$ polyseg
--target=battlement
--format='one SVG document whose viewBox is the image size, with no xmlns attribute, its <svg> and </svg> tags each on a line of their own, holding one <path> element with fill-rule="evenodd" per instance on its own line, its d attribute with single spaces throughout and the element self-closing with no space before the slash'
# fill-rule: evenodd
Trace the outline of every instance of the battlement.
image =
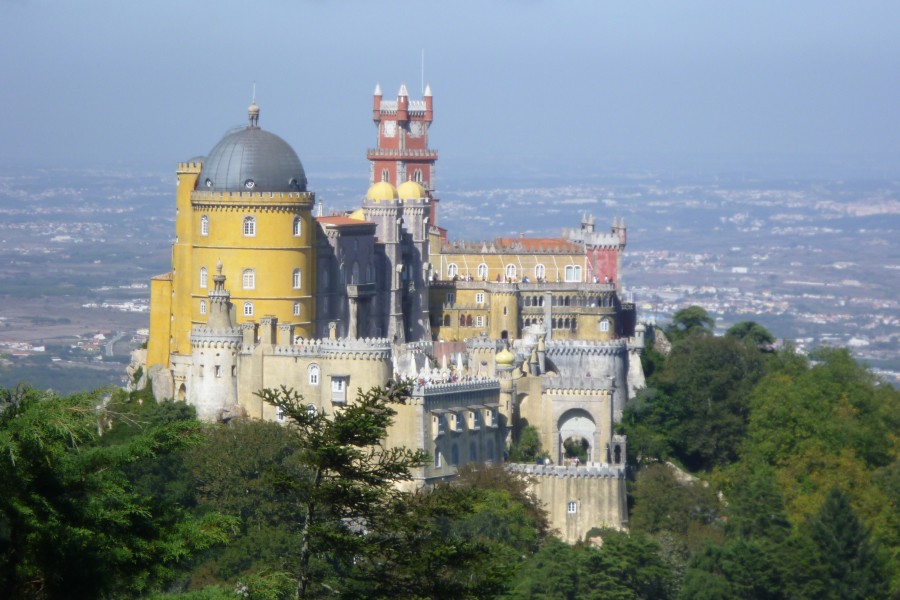
<svg viewBox="0 0 900 600">
<path fill-rule="evenodd" d="M 576 396 L 589 396 L 596 395 L 596 392 L 606 392 L 606 396 L 593 398 L 598 401 L 609 399 L 608 395 L 613 389 L 612 380 L 602 377 L 570 376 L 561 376 L 549 377 L 543 376 L 541 380 L 541 387 L 543 392 L 555 395 Z"/>
<path fill-rule="evenodd" d="M 620 249 L 624 247 L 624 240 L 619 234 L 614 232 L 608 233 L 595 232 L 574 228 L 564 228 L 561 235 L 568 240 L 592 248 L 601 248 Z"/>
<path fill-rule="evenodd" d="M 472 378 L 451 382 L 434 382 L 427 380 L 415 380 L 412 395 L 416 397 L 426 398 L 432 396 L 444 395 L 460 393 L 499 390 L 499 380 L 495 378 Z"/>
<path fill-rule="evenodd" d="M 438 151 L 432 148 L 416 149 L 371 148 L 367 150 L 367 156 L 370 160 L 377 158 L 412 158 L 434 160 L 438 160 Z"/>
<path fill-rule="evenodd" d="M 467 350 L 488 350 L 495 353 L 500 351 L 505 345 L 502 340 L 496 340 L 485 337 L 475 337 L 473 338 L 469 338 L 465 340 Z"/>
<path fill-rule="evenodd" d="M 545 347 L 547 356 L 553 356 L 583 354 L 592 355 L 614 355 L 623 354 L 627 349 L 627 340 L 620 339 L 603 342 L 576 340 L 564 340 L 566 341 L 555 340 L 547 341 Z"/>
<path fill-rule="evenodd" d="M 508 472 L 524 474 L 529 477 L 563 478 L 596 479 L 625 479 L 625 468 L 606 464 L 574 467 L 551 465 L 538 465 L 515 463 L 509 463 L 505 467 Z"/>
<path fill-rule="evenodd" d="M 207 191 L 200 189 L 192 192 L 191 197 L 192 204 L 202 206 L 206 205 L 215 206 L 242 206 L 247 204 L 264 203 L 270 206 L 283 205 L 293 207 L 299 204 L 311 209 L 315 202 L 315 192 L 257 192 L 243 191 L 237 192 Z"/>
<path fill-rule="evenodd" d="M 277 345 L 273 347 L 273 353 L 277 356 L 300 356 L 324 358 L 349 358 L 386 359 L 390 357 L 391 349 L 390 341 L 385 338 L 375 338 L 355 339 L 344 338 L 336 340 L 326 339 L 297 339 L 293 345 Z M 246 352 L 253 348 L 245 348 Z"/>
<path fill-rule="evenodd" d="M 190 338 L 192 346 L 199 347 L 223 347 L 238 348 L 242 339 L 242 334 L 240 328 L 234 328 L 216 329 L 212 328 L 207 325 L 196 325 L 192 327 Z"/>
<path fill-rule="evenodd" d="M 202 161 L 188 161 L 184 162 L 179 162 L 177 168 L 177 172 L 182 173 L 199 173 L 202 169 Z"/>
</svg>

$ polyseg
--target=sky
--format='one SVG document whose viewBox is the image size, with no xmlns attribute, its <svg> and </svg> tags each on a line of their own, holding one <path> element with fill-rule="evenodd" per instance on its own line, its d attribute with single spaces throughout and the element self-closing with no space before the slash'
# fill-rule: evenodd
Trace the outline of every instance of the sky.
<svg viewBox="0 0 900 600">
<path fill-rule="evenodd" d="M 0 166 L 123 167 L 174 172 L 176 162 L 208 153 L 225 131 L 244 122 L 255 84 L 261 126 L 281 136 L 297 150 L 311 178 L 358 171 L 368 174 L 364 151 L 376 141 L 371 115 L 372 90 L 378 82 L 389 100 L 405 82 L 413 98 L 421 98 L 424 51 L 424 79 L 433 89 L 435 112 L 430 144 L 441 152 L 441 165 L 501 165 L 521 171 L 550 168 L 575 174 L 616 165 L 690 164 L 709 169 L 744 164 L 808 165 L 900 177 L 900 1 L 753 1 L 749 2 L 652 0 L 611 2 L 519 0 L 432 2 L 290 0 L 242 1 L 0 0 Z"/>
</svg>

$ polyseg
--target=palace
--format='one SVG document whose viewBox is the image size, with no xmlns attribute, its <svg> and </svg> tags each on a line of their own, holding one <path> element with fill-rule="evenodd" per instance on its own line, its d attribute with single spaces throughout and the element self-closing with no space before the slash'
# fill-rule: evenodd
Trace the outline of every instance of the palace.
<svg viewBox="0 0 900 600">
<path fill-rule="evenodd" d="M 428 136 L 433 119 L 433 97 L 429 86 L 422 100 L 411 100 L 404 85 L 395 100 L 385 100 L 376 86 L 372 115 L 378 131 L 377 148 L 369 149 L 370 185 L 356 210 L 334 216 L 314 216 L 316 201 L 298 155 L 284 140 L 260 127 L 260 108 L 250 105 L 247 126 L 229 132 L 207 155 L 177 165 L 176 226 L 171 272 L 152 278 L 150 329 L 145 371 L 156 397 L 181 399 L 195 406 L 202 420 L 227 420 L 236 416 L 280 421 L 281 416 L 254 393 L 263 388 L 286 386 L 300 391 L 311 410 L 333 412 L 353 399 L 353 390 L 380 385 L 394 376 L 415 379 L 413 401 L 401 407 L 387 443 L 426 449 L 434 460 L 413 475 L 420 486 L 453 477 L 461 464 L 503 462 L 508 445 L 526 425 L 535 427 L 550 457 L 541 465 L 509 465 L 534 477 L 537 495 L 546 503 L 553 524 L 568 541 L 580 539 L 594 526 L 627 527 L 624 480 L 626 439 L 613 431 L 626 400 L 645 384 L 640 365 L 644 327 L 636 322 L 634 305 L 624 301 L 620 279 L 621 255 L 626 243 L 626 225 L 614 218 L 608 231 L 597 230 L 592 216 L 555 238 L 500 237 L 491 241 L 452 241 L 439 223 L 435 166 L 439 153 L 429 147 Z"/>
</svg>

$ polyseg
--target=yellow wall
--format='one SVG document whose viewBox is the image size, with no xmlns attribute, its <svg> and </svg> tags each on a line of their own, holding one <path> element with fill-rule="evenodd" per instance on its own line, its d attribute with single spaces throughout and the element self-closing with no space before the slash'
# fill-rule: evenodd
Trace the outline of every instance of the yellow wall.
<svg viewBox="0 0 900 600">
<path fill-rule="evenodd" d="M 152 278 L 150 284 L 150 332 L 148 344 L 147 366 L 159 365 L 169 367 L 169 349 L 171 330 L 171 320 L 172 286 L 171 273 Z"/>
</svg>

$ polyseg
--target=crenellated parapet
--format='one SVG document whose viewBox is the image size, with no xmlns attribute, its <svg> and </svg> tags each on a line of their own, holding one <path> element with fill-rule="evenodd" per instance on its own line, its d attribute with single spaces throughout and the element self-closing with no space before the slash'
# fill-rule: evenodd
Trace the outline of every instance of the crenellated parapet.
<svg viewBox="0 0 900 600">
<path fill-rule="evenodd" d="M 260 210 L 276 211 L 296 209 L 298 205 L 305 208 L 311 209 L 315 202 L 315 193 L 295 191 L 291 192 L 253 192 L 249 191 L 231 192 L 198 190 L 191 193 L 191 204 L 198 208 L 207 208 L 211 210 L 250 207 Z"/>
<path fill-rule="evenodd" d="M 206 325 L 197 325 L 192 328 L 190 340 L 193 347 L 210 348 L 226 348 L 237 349 L 241 347 L 242 335 L 241 330 L 237 328 L 218 329 L 212 328 Z"/>
<path fill-rule="evenodd" d="M 557 376 L 553 377 L 541 377 L 541 387 L 543 392 L 558 397 L 563 396 L 584 397 L 590 401 L 590 396 L 596 396 L 597 392 L 605 392 L 607 394 L 615 390 L 611 379 L 599 377 L 567 376 Z"/>
<path fill-rule="evenodd" d="M 509 463 L 505 467 L 508 472 L 523 474 L 529 477 L 536 477 L 541 478 L 545 477 L 563 479 L 569 478 L 588 479 L 625 479 L 625 467 L 606 465 L 591 465 L 574 467 L 551 465 L 544 465 L 513 463 Z"/>
<path fill-rule="evenodd" d="M 467 254 L 490 255 L 520 254 L 522 253 L 544 255 L 564 255 L 579 254 L 582 248 L 575 243 L 557 239 L 548 240 L 545 244 L 525 243 L 513 239 L 509 241 L 505 240 L 496 240 L 491 242 L 456 240 L 443 243 L 440 250 L 442 254 Z"/>
<path fill-rule="evenodd" d="M 482 336 L 479 337 L 469 338 L 465 340 L 467 350 L 471 351 L 480 350 L 487 350 L 495 353 L 502 349 L 505 345 L 504 340 L 497 340 Z"/>
<path fill-rule="evenodd" d="M 572 355 L 607 356 L 612 356 L 623 355 L 627 350 L 627 340 L 621 339 L 602 342 L 575 340 L 564 340 L 566 341 L 555 340 L 546 342 L 546 352 L 548 357 Z"/>
<path fill-rule="evenodd" d="M 299 339 L 292 345 L 277 345 L 273 347 L 273 353 L 277 356 L 309 357 L 339 359 L 380 360 L 388 360 L 391 355 L 391 343 L 385 338 L 367 338 L 355 339 L 344 338 L 335 340 L 329 339 Z"/>
<path fill-rule="evenodd" d="M 465 380 L 450 382 L 414 381 L 414 385 L 412 393 L 413 397 L 424 397 L 444 395 L 458 393 L 491 391 L 492 390 L 499 390 L 500 383 L 498 379 L 494 378 L 475 378 Z"/>
</svg>

